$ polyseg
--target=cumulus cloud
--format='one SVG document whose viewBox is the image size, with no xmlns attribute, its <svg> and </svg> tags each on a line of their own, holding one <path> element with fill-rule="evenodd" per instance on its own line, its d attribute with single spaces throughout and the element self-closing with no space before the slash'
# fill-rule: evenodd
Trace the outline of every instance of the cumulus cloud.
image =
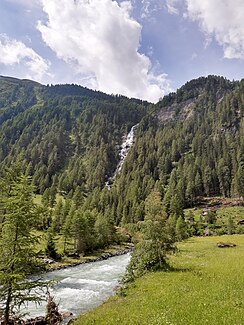
<svg viewBox="0 0 244 325">
<path fill-rule="evenodd" d="M 233 1 L 225 0 L 186 0 L 188 17 L 193 20 L 199 22 L 201 28 L 206 34 L 207 38 L 214 37 L 220 46 L 222 46 L 224 51 L 224 57 L 231 59 L 235 58 L 240 59 L 244 59 L 244 4 L 243 0 L 231 0 Z"/>
<path fill-rule="evenodd" d="M 15 65 L 22 64 L 26 69 L 26 78 L 30 78 L 39 81 L 41 81 L 44 75 L 48 73 L 50 63 L 39 55 L 31 48 L 27 47 L 23 42 L 15 40 L 16 39 L 11 39 L 5 34 L 0 34 L 0 64 L 13 66 Z"/>
<path fill-rule="evenodd" d="M 78 0 L 74 1 L 68 0 L 42 0 L 43 11 L 47 14 L 47 22 L 39 22 L 37 27 L 41 33 L 44 42 L 56 53 L 57 57 L 68 63 L 72 69 L 88 80 L 91 85 L 95 88 L 108 93 L 121 94 L 131 97 L 143 98 L 152 101 L 156 101 L 167 92 L 170 90 L 169 82 L 165 74 L 161 74 L 153 73 L 151 63 L 149 58 L 139 52 L 141 32 L 142 27 L 138 22 L 131 18 L 130 12 L 132 8 L 131 1 L 122 1 L 119 5 L 117 1 L 107 0 Z"/>
</svg>

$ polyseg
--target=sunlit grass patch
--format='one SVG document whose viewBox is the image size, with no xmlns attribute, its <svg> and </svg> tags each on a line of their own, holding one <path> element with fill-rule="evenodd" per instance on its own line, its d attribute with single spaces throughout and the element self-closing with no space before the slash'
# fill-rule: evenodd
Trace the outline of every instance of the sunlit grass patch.
<svg viewBox="0 0 244 325">
<path fill-rule="evenodd" d="M 229 236 L 192 238 L 180 244 L 178 253 L 169 259 L 174 270 L 166 272 L 149 273 L 136 281 L 133 285 L 126 290 L 125 297 L 113 297 L 97 309 L 79 317 L 76 324 L 155 324 L 194 325 L 209 324 L 219 325 L 224 324 L 239 325 L 244 324 L 244 257 L 244 235 L 233 235 Z M 218 241 L 235 243 L 237 246 L 233 248 L 220 248 L 216 245 Z"/>
</svg>

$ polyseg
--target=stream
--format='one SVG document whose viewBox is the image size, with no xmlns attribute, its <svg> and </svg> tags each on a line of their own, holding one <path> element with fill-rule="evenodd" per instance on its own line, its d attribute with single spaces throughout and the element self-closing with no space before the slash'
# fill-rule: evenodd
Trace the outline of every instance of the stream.
<svg viewBox="0 0 244 325">
<path fill-rule="evenodd" d="M 54 300 L 59 306 L 59 311 L 63 312 L 67 311 L 72 313 L 74 318 L 78 315 L 94 308 L 101 304 L 112 295 L 114 294 L 116 286 L 119 284 L 119 281 L 124 274 L 130 259 L 130 253 L 128 253 L 123 255 L 112 257 L 106 260 L 83 264 L 73 267 L 71 267 L 46 273 L 43 278 L 45 280 L 58 280 L 58 282 L 50 291 L 51 295 L 54 296 Z M 42 304 L 37 306 L 33 303 L 29 304 L 27 309 L 21 311 L 29 313 L 28 318 L 45 315 L 46 301 Z"/>
</svg>

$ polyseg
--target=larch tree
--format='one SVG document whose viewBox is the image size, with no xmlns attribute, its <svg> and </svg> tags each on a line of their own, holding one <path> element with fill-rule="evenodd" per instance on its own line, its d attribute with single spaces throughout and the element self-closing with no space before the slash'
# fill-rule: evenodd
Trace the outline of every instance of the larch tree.
<svg viewBox="0 0 244 325">
<path fill-rule="evenodd" d="M 174 250 L 174 244 L 175 238 L 172 237 L 169 231 L 167 221 L 167 214 L 164 210 L 162 205 L 160 193 L 154 190 L 148 196 L 145 201 L 145 220 L 139 223 L 141 235 L 139 240 L 136 244 L 132 256 L 127 272 L 128 280 L 132 280 L 137 277 L 142 275 L 146 271 L 152 269 L 164 269 L 167 265 L 166 258 L 168 253 Z"/>
<path fill-rule="evenodd" d="M 24 175 L 20 172 L 20 168 L 16 168 L 7 171 L 4 176 L 0 180 L 0 211 L 1 217 L 0 240 L 0 249 L 1 253 L 0 258 L 0 312 L 4 324 L 9 324 L 10 320 L 17 317 L 21 307 L 30 301 L 37 301 L 41 300 L 41 295 L 39 289 L 44 287 L 45 283 L 40 280 L 31 281 L 25 277 L 34 272 L 40 271 L 41 266 L 34 248 L 37 240 L 32 234 L 32 229 L 37 217 L 35 206 L 33 202 L 33 189 L 30 183 L 30 178 Z"/>
</svg>

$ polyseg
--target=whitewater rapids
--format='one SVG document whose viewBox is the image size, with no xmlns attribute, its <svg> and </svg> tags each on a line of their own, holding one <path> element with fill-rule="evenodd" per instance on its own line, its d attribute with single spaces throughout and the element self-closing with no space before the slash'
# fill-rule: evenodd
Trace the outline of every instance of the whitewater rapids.
<svg viewBox="0 0 244 325">
<path fill-rule="evenodd" d="M 68 311 L 72 313 L 74 317 L 78 315 L 94 308 L 101 304 L 112 295 L 114 294 L 115 290 L 119 283 L 119 281 L 125 273 L 128 264 L 130 259 L 130 254 L 128 253 L 123 255 L 112 257 L 106 260 L 83 264 L 77 266 L 46 273 L 43 277 L 44 280 L 57 280 L 58 282 L 50 291 L 51 295 L 54 296 L 54 301 L 59 305 L 59 311 L 64 312 Z M 45 302 L 40 305 L 31 304 L 21 312 L 28 312 L 28 316 L 25 318 L 31 318 L 45 315 L 46 304 Z"/>
</svg>

